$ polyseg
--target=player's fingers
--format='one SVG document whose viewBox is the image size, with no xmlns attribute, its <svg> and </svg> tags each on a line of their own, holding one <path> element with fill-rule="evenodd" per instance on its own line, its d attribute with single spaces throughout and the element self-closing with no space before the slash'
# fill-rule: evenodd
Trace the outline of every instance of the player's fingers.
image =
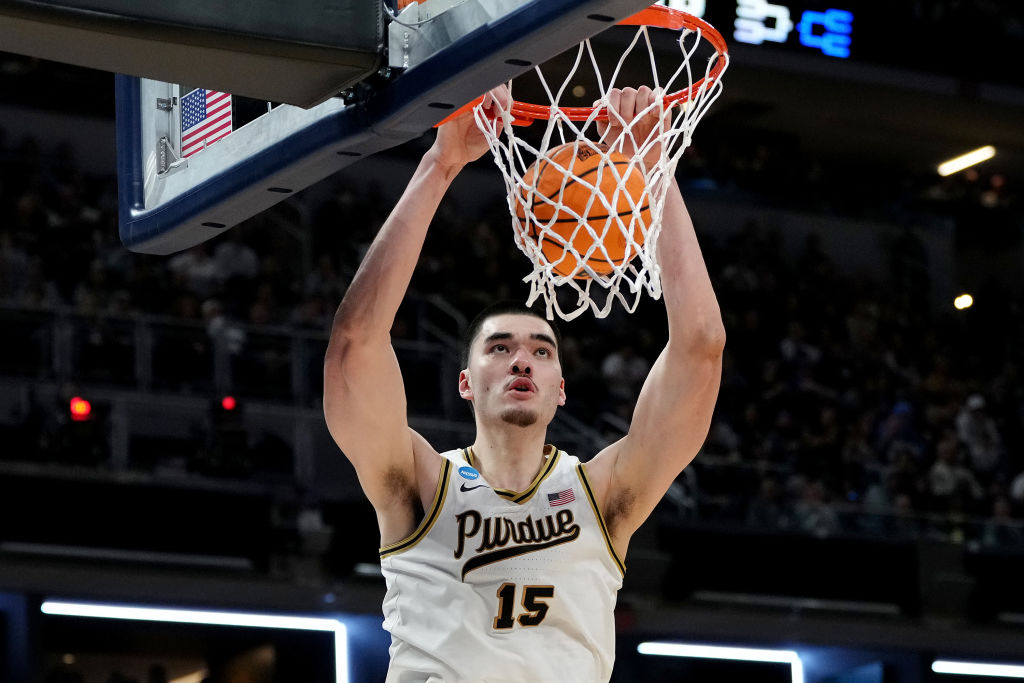
<svg viewBox="0 0 1024 683">
<path fill-rule="evenodd" d="M 495 116 L 502 111 L 506 111 L 510 108 L 511 98 L 507 85 L 504 84 L 489 91 L 483 96 L 482 105 L 490 116 Z"/>
<path fill-rule="evenodd" d="M 603 137 L 609 125 L 607 121 L 597 120 L 596 125 L 597 131 L 599 136 Z M 592 105 L 595 109 L 602 107 L 602 100 L 595 100 Z"/>
<path fill-rule="evenodd" d="M 619 106 L 617 110 L 625 123 L 631 122 L 636 115 L 636 105 L 637 89 L 627 87 L 622 90 L 619 101 Z"/>
<path fill-rule="evenodd" d="M 645 85 L 639 87 L 637 93 L 636 108 L 638 114 L 642 114 L 647 117 L 652 115 L 657 116 L 657 112 L 653 106 L 656 100 L 655 93 L 652 89 Z"/>
<path fill-rule="evenodd" d="M 659 110 L 664 113 L 660 122 L 663 130 L 671 125 L 671 123 L 673 116 L 673 104 L 667 100 L 665 91 L 661 88 L 656 88 L 654 92 L 655 101 L 660 101 Z"/>
<path fill-rule="evenodd" d="M 502 84 L 488 92 L 488 94 L 496 106 L 502 110 L 507 110 L 511 107 L 512 99 L 510 90 L 508 84 Z"/>
<path fill-rule="evenodd" d="M 602 137 L 609 143 L 620 136 L 623 127 L 618 113 L 620 108 L 621 90 L 614 88 L 609 90 L 605 98 L 607 113 L 607 121 L 599 131 Z"/>
<path fill-rule="evenodd" d="M 610 90 L 606 96 L 609 119 L 609 121 L 614 123 L 618 121 L 617 116 L 620 110 L 621 92 L 619 89 L 615 88 Z"/>
</svg>

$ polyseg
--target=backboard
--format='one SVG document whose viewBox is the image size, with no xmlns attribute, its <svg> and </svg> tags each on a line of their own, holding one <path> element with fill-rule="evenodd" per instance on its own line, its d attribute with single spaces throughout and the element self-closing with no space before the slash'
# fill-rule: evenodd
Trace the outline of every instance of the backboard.
<svg viewBox="0 0 1024 683">
<path fill-rule="evenodd" d="M 189 72 L 190 83 L 215 94 L 194 93 L 195 87 L 124 74 L 117 77 L 117 136 L 121 240 L 128 248 L 143 253 L 166 254 L 185 249 L 208 239 L 360 159 L 418 137 L 466 102 L 644 8 L 648 0 L 428 0 L 397 11 L 387 7 L 377 68 L 354 83 L 339 83 L 336 95 L 310 107 L 275 103 L 285 100 L 265 89 L 257 96 L 266 99 L 266 112 L 223 136 L 192 148 L 182 148 L 182 135 L 196 120 L 187 110 L 215 97 L 216 83 L 205 83 L 200 69 Z M 224 111 L 211 104 L 210 118 Z"/>
</svg>

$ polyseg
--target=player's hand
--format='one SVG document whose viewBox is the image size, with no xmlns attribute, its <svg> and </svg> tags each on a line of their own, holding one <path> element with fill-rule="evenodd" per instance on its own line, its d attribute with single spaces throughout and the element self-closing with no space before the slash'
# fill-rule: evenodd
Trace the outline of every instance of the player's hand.
<svg viewBox="0 0 1024 683">
<path fill-rule="evenodd" d="M 638 89 L 628 88 L 610 90 L 607 97 L 608 122 L 598 122 L 598 131 L 603 141 L 611 146 L 613 150 L 618 151 L 628 156 L 635 156 L 639 150 L 643 155 L 644 168 L 651 169 L 660 157 L 661 147 L 658 136 L 671 124 L 671 113 L 666 109 L 662 117 L 662 106 L 657 103 L 664 97 L 661 90 L 653 90 L 645 85 Z"/>
<path fill-rule="evenodd" d="M 488 150 L 488 141 L 477 125 L 471 108 L 464 113 L 438 127 L 437 137 L 432 149 L 438 163 L 447 168 L 460 168 L 466 164 L 479 158 Z M 502 112 L 506 112 L 511 108 L 512 99 L 507 85 L 502 85 L 486 93 L 482 104 L 489 114 L 496 117 Z"/>
</svg>

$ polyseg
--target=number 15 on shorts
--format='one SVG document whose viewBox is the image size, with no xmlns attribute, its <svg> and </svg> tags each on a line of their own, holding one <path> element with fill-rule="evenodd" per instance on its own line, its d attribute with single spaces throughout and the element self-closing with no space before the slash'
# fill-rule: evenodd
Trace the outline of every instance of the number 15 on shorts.
<svg viewBox="0 0 1024 683">
<path fill-rule="evenodd" d="M 517 583 L 505 582 L 496 592 L 498 600 L 497 613 L 493 623 L 496 630 L 504 630 L 514 628 L 516 621 L 522 626 L 537 626 L 543 621 L 547 614 L 549 606 L 545 600 L 554 597 L 554 586 L 548 585 L 528 585 L 522 587 L 520 604 L 522 609 L 517 618 L 514 614 L 516 610 Z"/>
</svg>

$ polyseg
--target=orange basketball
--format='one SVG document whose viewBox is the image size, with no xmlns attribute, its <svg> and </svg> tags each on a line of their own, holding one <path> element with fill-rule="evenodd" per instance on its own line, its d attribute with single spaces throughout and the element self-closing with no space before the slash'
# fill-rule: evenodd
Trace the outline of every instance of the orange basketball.
<svg viewBox="0 0 1024 683">
<path fill-rule="evenodd" d="M 631 232 L 632 241 L 637 245 L 643 244 L 645 227 L 650 223 L 650 203 L 643 174 L 636 164 L 630 169 L 630 158 L 618 152 L 609 152 L 605 162 L 599 150 L 607 150 L 606 146 L 582 140 L 577 143 L 567 143 L 549 150 L 547 156 L 534 162 L 523 177 L 524 184 L 516 203 L 516 214 L 524 224 L 528 237 L 540 242 L 540 247 L 556 273 L 563 276 L 573 273 L 582 259 L 595 273 L 608 274 L 626 258 L 636 256 L 636 248 L 629 249 L 629 241 L 616 220 L 616 213 Z M 591 231 L 604 246 L 604 250 L 599 246 L 586 258 L 594 242 Z M 574 277 L 583 279 L 591 277 L 584 270 Z M 523 204 L 530 207 L 532 216 L 527 217 Z M 565 241 L 542 231 L 545 227 Z M 566 245 L 571 245 L 580 256 L 576 256 Z M 579 224 L 581 218 L 591 229 Z M 634 205 L 639 215 L 634 218 Z"/>
</svg>

